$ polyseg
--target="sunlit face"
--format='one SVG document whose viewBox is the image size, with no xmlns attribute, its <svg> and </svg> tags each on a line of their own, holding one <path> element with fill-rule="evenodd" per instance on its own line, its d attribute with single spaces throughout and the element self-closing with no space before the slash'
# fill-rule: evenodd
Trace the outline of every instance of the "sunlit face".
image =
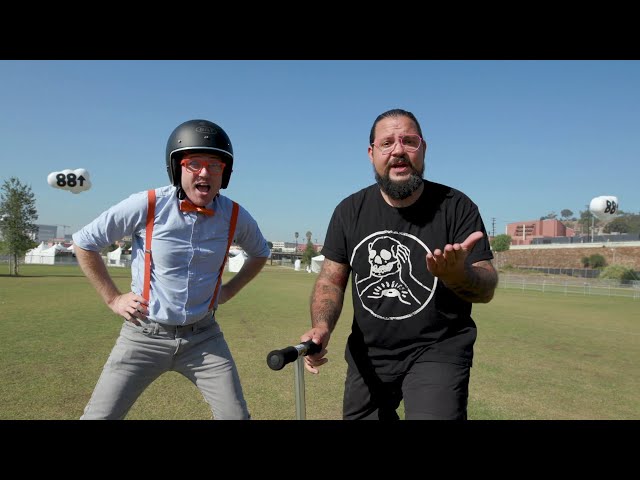
<svg viewBox="0 0 640 480">
<path fill-rule="evenodd" d="M 417 179 L 421 179 L 424 172 L 424 162 L 426 151 L 426 142 L 422 141 L 418 149 L 412 152 L 407 150 L 407 148 L 400 139 L 406 135 L 419 135 L 417 127 L 409 117 L 403 116 L 385 118 L 378 122 L 375 129 L 374 145 L 368 146 L 368 155 L 376 173 L 389 184 L 400 187 L 406 184 L 413 184 L 418 185 Z M 389 153 L 383 153 L 380 146 L 395 144 Z"/>
<path fill-rule="evenodd" d="M 181 166 L 181 185 L 188 198 L 193 204 L 204 207 L 210 203 L 218 193 L 221 187 L 223 167 L 224 163 L 221 157 L 215 154 L 205 153 L 188 153 L 183 156 L 182 163 L 186 160 L 188 164 L 193 168 L 189 169 L 184 165 Z M 198 165 L 203 167 L 198 173 L 194 173 L 193 165 L 197 171 Z"/>
</svg>

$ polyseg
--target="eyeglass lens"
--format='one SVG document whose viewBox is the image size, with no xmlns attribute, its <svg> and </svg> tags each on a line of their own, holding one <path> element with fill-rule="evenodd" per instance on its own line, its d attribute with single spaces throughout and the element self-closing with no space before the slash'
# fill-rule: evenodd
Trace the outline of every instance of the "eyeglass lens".
<svg viewBox="0 0 640 480">
<path fill-rule="evenodd" d="M 422 140 L 419 135 L 405 135 L 400 137 L 398 139 L 405 149 L 406 151 L 411 152 L 417 151 L 421 144 Z M 389 153 L 394 149 L 396 144 L 396 140 L 392 138 L 384 139 L 379 143 L 378 147 L 382 153 Z"/>
<path fill-rule="evenodd" d="M 219 174 L 224 170 L 225 164 L 221 162 L 209 162 L 202 159 L 194 158 L 182 160 L 181 164 L 185 166 L 188 171 L 192 173 L 197 174 L 206 166 L 210 174 Z"/>
</svg>

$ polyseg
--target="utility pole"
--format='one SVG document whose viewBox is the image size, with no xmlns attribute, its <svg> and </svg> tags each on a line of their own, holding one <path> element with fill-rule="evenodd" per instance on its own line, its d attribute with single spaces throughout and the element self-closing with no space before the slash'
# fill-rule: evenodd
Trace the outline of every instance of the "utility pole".
<svg viewBox="0 0 640 480">
<path fill-rule="evenodd" d="M 583 221 L 581 225 L 586 231 L 587 237 L 587 242 L 589 239 L 590 234 L 589 227 L 589 222 L 587 218 L 587 222 L 585 222 Z M 589 207 L 588 203 L 586 206 L 585 204 L 586 212 L 591 216 L 589 217 L 590 219 L 593 215 L 590 210 Z M 585 225 L 586 223 L 586 227 Z"/>
<path fill-rule="evenodd" d="M 496 221 L 495 217 L 492 217 L 492 237 L 495 237 L 495 221 Z"/>
</svg>

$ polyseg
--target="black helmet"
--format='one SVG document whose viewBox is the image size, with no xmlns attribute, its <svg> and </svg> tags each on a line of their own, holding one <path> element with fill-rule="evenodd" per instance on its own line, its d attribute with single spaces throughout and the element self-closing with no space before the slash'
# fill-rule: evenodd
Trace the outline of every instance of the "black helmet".
<svg viewBox="0 0 640 480">
<path fill-rule="evenodd" d="M 225 131 L 215 123 L 206 120 L 196 119 L 184 122 L 174 129 L 168 140 L 166 150 L 166 166 L 170 181 L 175 186 L 181 187 L 181 171 L 180 160 L 187 151 L 219 154 L 226 165 L 223 172 L 221 189 L 227 188 L 230 179 L 233 163 L 233 149 L 229 138 Z"/>
</svg>

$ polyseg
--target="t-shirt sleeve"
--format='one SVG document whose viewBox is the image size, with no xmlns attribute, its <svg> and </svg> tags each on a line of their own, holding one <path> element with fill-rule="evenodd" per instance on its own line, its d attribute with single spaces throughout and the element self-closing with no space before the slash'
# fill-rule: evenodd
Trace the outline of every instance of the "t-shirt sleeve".
<svg viewBox="0 0 640 480">
<path fill-rule="evenodd" d="M 244 251 L 251 257 L 269 257 L 270 251 L 267 241 L 263 235 L 255 219 L 240 204 L 235 234 L 236 243 L 241 246 Z"/>
<path fill-rule="evenodd" d="M 345 215 L 346 209 L 344 200 L 335 208 L 328 226 L 324 244 L 320 253 L 330 260 L 338 263 L 349 264 L 346 235 L 345 222 Z"/>
</svg>

